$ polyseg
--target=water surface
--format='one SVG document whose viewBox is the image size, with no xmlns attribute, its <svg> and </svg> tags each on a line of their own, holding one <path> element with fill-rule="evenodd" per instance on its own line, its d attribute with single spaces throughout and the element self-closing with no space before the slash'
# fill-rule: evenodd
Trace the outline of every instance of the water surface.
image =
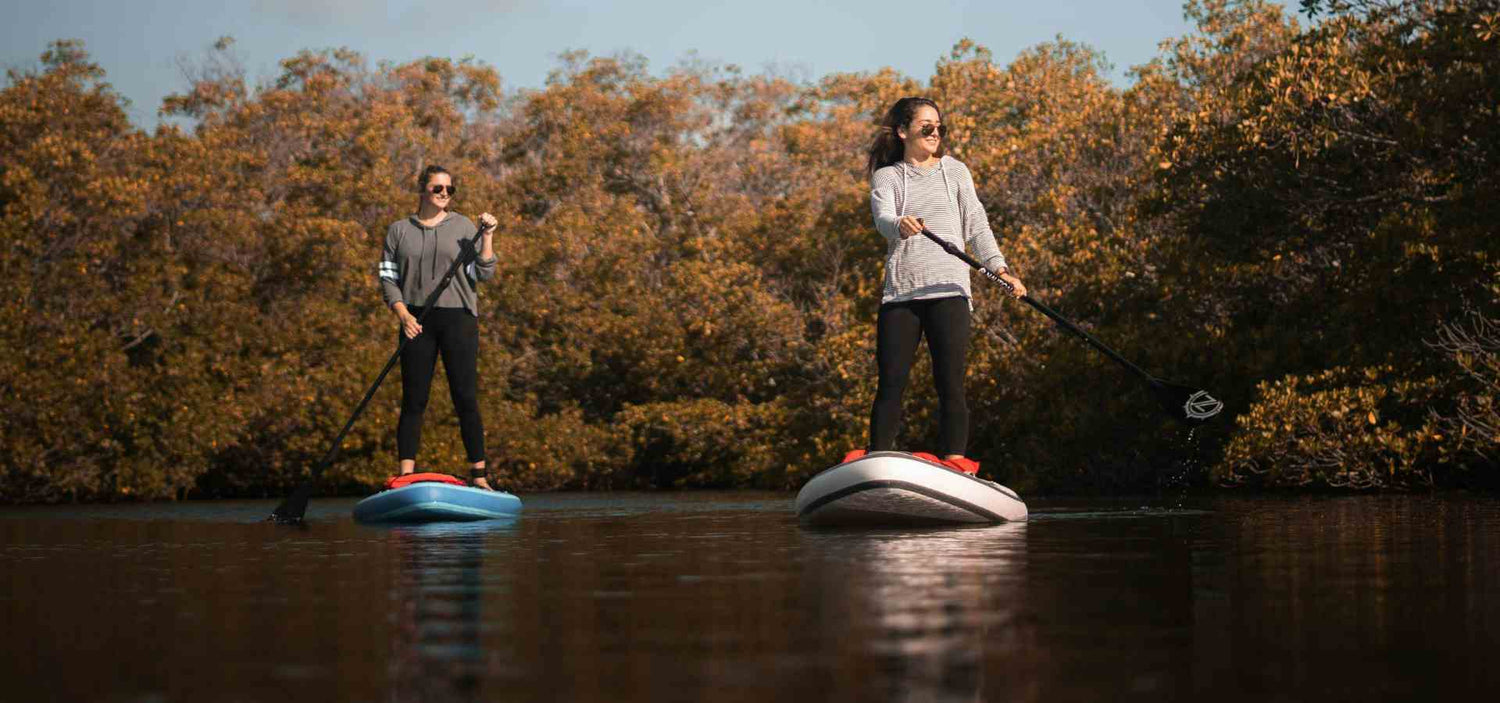
<svg viewBox="0 0 1500 703">
<path fill-rule="evenodd" d="M 0 700 L 201 701 L 766 700 L 1397 700 L 1480 697 L 1500 683 L 1493 653 L 1500 650 L 1500 501 L 1486 497 L 1210 498 L 1191 500 L 1031 501 L 1031 522 L 972 528 L 836 531 L 799 528 L 788 493 L 525 494 L 523 516 L 515 521 L 400 528 L 362 526 L 349 520 L 353 500 L 313 500 L 305 530 L 263 523 L 274 501 L 0 509 Z"/>
</svg>

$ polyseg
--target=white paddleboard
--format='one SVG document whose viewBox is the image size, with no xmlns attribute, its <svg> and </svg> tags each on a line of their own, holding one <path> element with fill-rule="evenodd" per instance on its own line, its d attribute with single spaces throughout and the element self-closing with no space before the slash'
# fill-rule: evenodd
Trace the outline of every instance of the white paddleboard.
<svg viewBox="0 0 1500 703">
<path fill-rule="evenodd" d="M 816 474 L 800 491 L 796 500 L 796 514 L 804 524 L 823 526 L 892 526 L 996 523 L 1027 520 L 1027 507 L 1015 492 L 1002 485 L 959 472 L 940 464 L 902 452 L 874 452 Z"/>
</svg>

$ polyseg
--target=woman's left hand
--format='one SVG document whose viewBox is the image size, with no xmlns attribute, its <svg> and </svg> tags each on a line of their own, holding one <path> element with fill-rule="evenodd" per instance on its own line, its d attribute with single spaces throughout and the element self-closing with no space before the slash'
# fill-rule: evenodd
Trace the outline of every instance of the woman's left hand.
<svg viewBox="0 0 1500 703">
<path fill-rule="evenodd" d="M 1027 289 L 1022 280 L 1007 271 L 997 275 L 1010 286 L 1012 295 L 1018 299 L 1027 295 Z"/>
<path fill-rule="evenodd" d="M 479 216 L 481 230 L 485 230 L 485 237 L 493 236 L 494 231 L 498 224 L 498 219 L 487 211 Z"/>
</svg>

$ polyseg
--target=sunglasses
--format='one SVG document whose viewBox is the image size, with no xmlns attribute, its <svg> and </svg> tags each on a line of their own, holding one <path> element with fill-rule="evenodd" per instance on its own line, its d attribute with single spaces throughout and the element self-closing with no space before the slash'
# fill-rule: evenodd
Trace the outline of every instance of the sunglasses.
<svg viewBox="0 0 1500 703">
<path fill-rule="evenodd" d="M 946 137 L 948 133 L 948 129 L 947 125 L 937 125 L 928 123 L 920 127 L 918 131 L 924 137 L 929 137 L 935 132 L 941 137 Z"/>
<path fill-rule="evenodd" d="M 430 187 L 430 192 L 435 195 L 442 195 L 446 191 L 449 196 L 456 194 L 456 186 L 450 185 L 445 186 L 443 185 L 434 185 Z"/>
</svg>

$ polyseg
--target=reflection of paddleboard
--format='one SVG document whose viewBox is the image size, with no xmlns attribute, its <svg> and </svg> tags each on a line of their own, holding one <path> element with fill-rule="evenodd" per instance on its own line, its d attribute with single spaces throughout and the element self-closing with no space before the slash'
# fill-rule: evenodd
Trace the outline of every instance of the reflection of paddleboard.
<svg viewBox="0 0 1500 703">
<path fill-rule="evenodd" d="M 422 523 L 456 521 L 472 521 L 516 517 L 521 509 L 521 501 L 510 493 L 486 490 L 443 482 L 422 481 L 383 491 L 360 501 L 354 508 L 354 517 L 357 521 L 371 523 Z"/>
<path fill-rule="evenodd" d="M 799 519 L 809 525 L 891 525 L 989 523 L 1027 520 L 1027 506 L 1014 492 L 1004 486 L 955 471 L 942 465 L 902 452 L 874 452 L 816 474 L 800 491 L 795 502 Z"/>
</svg>

